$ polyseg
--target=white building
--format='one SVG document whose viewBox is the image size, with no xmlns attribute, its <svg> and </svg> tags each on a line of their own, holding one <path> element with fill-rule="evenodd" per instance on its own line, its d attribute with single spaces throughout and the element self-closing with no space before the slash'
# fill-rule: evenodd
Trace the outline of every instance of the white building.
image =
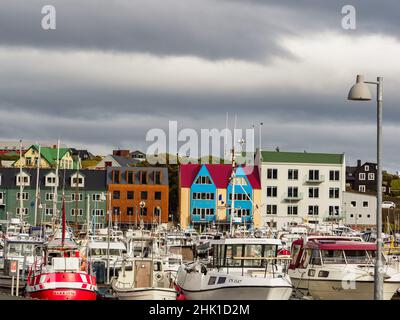
<svg viewBox="0 0 400 320">
<path fill-rule="evenodd" d="M 353 227 L 358 228 L 366 227 L 376 225 L 376 212 L 377 200 L 375 195 L 369 195 L 364 193 L 354 192 L 349 192 L 347 191 L 343 193 L 344 222 L 344 223 Z"/>
<path fill-rule="evenodd" d="M 290 223 L 321 223 L 327 221 L 343 219 L 342 199 L 346 181 L 345 166 L 345 158 L 344 154 L 309 153 L 303 152 L 257 151 L 255 162 L 259 166 L 262 191 L 262 200 L 261 209 L 263 213 L 264 223 L 279 229 L 286 226 Z"/>
</svg>

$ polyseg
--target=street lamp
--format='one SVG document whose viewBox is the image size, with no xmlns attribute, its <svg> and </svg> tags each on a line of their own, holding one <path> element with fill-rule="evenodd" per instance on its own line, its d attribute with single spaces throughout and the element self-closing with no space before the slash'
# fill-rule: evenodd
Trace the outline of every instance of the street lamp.
<svg viewBox="0 0 400 320">
<path fill-rule="evenodd" d="M 382 250 L 383 246 L 382 233 L 382 174 L 381 160 L 382 150 L 381 144 L 382 136 L 382 105 L 383 97 L 382 99 L 383 77 L 377 77 L 377 82 L 370 82 L 364 81 L 364 76 L 357 74 L 356 83 L 350 90 L 348 96 L 348 100 L 364 101 L 368 101 L 372 99 L 371 94 L 367 85 L 368 84 L 373 84 L 377 86 L 377 168 L 378 172 L 377 181 L 377 208 L 376 215 L 377 237 L 377 248 L 374 275 L 375 280 L 374 283 L 374 300 L 383 300 L 383 289 L 382 258 Z"/>
</svg>

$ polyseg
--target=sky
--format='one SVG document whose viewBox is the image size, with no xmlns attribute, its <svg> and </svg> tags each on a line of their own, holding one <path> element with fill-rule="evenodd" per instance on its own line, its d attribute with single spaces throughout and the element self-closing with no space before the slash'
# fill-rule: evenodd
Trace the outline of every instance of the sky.
<svg viewBox="0 0 400 320">
<path fill-rule="evenodd" d="M 237 114 L 237 127 L 245 129 L 262 122 L 262 148 L 295 151 L 345 153 L 347 165 L 354 165 L 358 159 L 373 162 L 376 158 L 376 116 L 375 87 L 371 86 L 373 100 L 369 102 L 349 102 L 346 97 L 358 74 L 364 74 L 367 81 L 376 81 L 377 76 L 384 77 L 383 128 L 383 152 L 384 168 L 390 171 L 400 170 L 399 147 L 400 51 L 400 2 L 396 0 L 309 1 L 225 0 L 67 0 L 1 0 L 0 16 L 0 140 L 17 140 L 60 141 L 72 147 L 84 148 L 96 154 L 107 155 L 117 148 L 146 151 L 151 144 L 146 138 L 147 131 L 155 128 L 168 129 L 168 121 L 177 121 L 179 129 L 223 129 L 226 125 L 226 113 L 229 112 L 229 127 L 234 128 L 233 118 Z M 56 30 L 42 30 L 42 7 L 49 4 L 56 8 Z M 342 6 L 352 4 L 356 11 L 356 29 L 343 29 L 342 24 Z M 259 144 L 257 131 L 255 144 Z"/>
</svg>

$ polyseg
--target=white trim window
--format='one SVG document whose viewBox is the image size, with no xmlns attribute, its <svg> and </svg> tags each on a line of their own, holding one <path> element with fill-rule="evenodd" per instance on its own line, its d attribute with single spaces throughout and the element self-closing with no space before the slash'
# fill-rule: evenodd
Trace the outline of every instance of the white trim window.
<svg viewBox="0 0 400 320">
<path fill-rule="evenodd" d="M 104 216 L 104 210 L 102 209 L 92 209 L 92 215 L 95 216 Z"/>
<path fill-rule="evenodd" d="M 268 186 L 267 189 L 267 197 L 277 197 L 277 187 L 275 186 Z"/>
<path fill-rule="evenodd" d="M 298 206 L 288 206 L 287 209 L 287 214 L 290 215 L 298 215 Z"/>
<path fill-rule="evenodd" d="M 364 208 L 368 208 L 369 206 L 369 201 L 363 201 L 363 206 Z"/>
<path fill-rule="evenodd" d="M 75 215 L 79 216 L 83 216 L 83 209 L 79 208 L 78 209 L 74 208 L 72 208 L 71 211 L 71 216 L 75 216 Z"/>
<path fill-rule="evenodd" d="M 29 213 L 29 209 L 27 208 L 22 208 L 18 207 L 15 209 L 17 209 L 16 211 L 17 215 L 21 215 L 22 212 L 22 215 L 28 215 Z"/>
<path fill-rule="evenodd" d="M 82 201 L 83 199 L 83 194 L 81 193 L 75 194 L 77 193 L 72 193 L 71 195 L 71 199 L 72 201 L 76 201 L 76 198 L 78 201 Z"/>
<path fill-rule="evenodd" d="M 268 168 L 267 171 L 267 179 L 271 179 L 275 180 L 278 179 L 278 169 L 270 168 Z"/>
<path fill-rule="evenodd" d="M 53 201 L 54 199 L 54 193 L 46 193 L 45 196 L 45 200 L 48 201 Z"/>
<path fill-rule="evenodd" d="M 319 188 L 317 187 L 309 187 L 309 198 L 319 198 Z"/>
<path fill-rule="evenodd" d="M 368 180 L 373 180 L 371 181 L 375 180 L 375 173 L 368 173 Z"/>
<path fill-rule="evenodd" d="M 93 193 L 95 194 L 92 194 L 92 200 L 96 202 L 100 202 L 101 200 L 101 194 L 97 193 Z"/>
<path fill-rule="evenodd" d="M 351 206 L 352 208 L 356 208 L 357 204 L 357 202 L 355 201 L 351 201 Z"/>
<path fill-rule="evenodd" d="M 330 170 L 329 175 L 329 180 L 332 181 L 339 181 L 340 179 L 340 171 L 338 170 Z"/>
<path fill-rule="evenodd" d="M 339 214 L 339 206 L 329 206 L 329 216 L 333 216 L 334 215 L 338 216 Z"/>
<path fill-rule="evenodd" d="M 366 192 L 366 186 L 364 185 L 359 185 L 359 192 Z"/>
<path fill-rule="evenodd" d="M 369 171 L 369 165 L 365 165 L 364 168 L 365 171 Z"/>
<path fill-rule="evenodd" d="M 329 198 L 333 198 L 338 199 L 340 196 L 340 192 L 339 188 L 329 188 Z"/>
<path fill-rule="evenodd" d="M 55 173 L 53 172 L 51 172 L 45 176 L 45 186 L 48 187 L 55 187 L 57 185 L 58 187 L 58 179 Z"/>
<path fill-rule="evenodd" d="M 317 205 L 310 205 L 308 208 L 308 215 L 317 216 L 319 215 L 319 206 Z"/>
<path fill-rule="evenodd" d="M 298 180 L 298 169 L 288 169 L 288 180 Z"/>
<path fill-rule="evenodd" d="M 19 172 L 16 176 L 16 186 L 20 186 L 22 184 L 22 186 L 29 186 L 30 184 L 30 177 L 27 173 L 23 172 L 22 173 L 22 177 L 20 177 L 20 173 Z M 22 179 L 22 183 L 21 182 Z"/>
<path fill-rule="evenodd" d="M 85 185 L 85 179 L 83 175 L 76 173 L 71 176 L 70 181 L 71 187 L 84 187 Z"/>
<path fill-rule="evenodd" d="M 22 200 L 29 200 L 29 193 L 27 192 L 22 192 Z M 17 192 L 16 196 L 16 200 L 21 200 L 21 193 L 19 192 Z"/>
<path fill-rule="evenodd" d="M 266 214 L 269 215 L 276 215 L 277 213 L 277 205 L 267 205 L 266 210 Z"/>
<path fill-rule="evenodd" d="M 45 208 L 45 215 L 48 216 L 53 216 L 53 211 L 54 213 L 53 208 Z"/>
<path fill-rule="evenodd" d="M 365 173 L 359 173 L 359 180 L 365 180 L 366 178 L 366 177 Z"/>
</svg>

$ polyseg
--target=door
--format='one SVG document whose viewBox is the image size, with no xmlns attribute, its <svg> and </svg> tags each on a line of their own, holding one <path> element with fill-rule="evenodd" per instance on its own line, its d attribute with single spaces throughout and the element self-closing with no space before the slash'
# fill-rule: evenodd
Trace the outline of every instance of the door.
<svg viewBox="0 0 400 320">
<path fill-rule="evenodd" d="M 139 261 L 135 261 L 135 288 L 148 287 L 152 287 L 152 262 L 150 261 L 145 261 L 137 260 Z"/>
</svg>

